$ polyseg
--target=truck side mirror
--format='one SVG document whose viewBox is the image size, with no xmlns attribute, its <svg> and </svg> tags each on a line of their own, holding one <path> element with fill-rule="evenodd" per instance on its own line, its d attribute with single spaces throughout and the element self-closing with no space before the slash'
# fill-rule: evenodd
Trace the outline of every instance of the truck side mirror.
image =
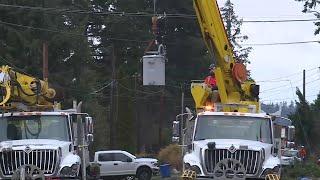
<svg viewBox="0 0 320 180">
<path fill-rule="evenodd" d="M 295 139 L 295 127 L 293 126 L 288 126 L 288 141 L 294 141 Z"/>
<path fill-rule="evenodd" d="M 87 134 L 87 140 L 90 144 L 91 143 L 94 141 L 94 137 L 93 134 Z"/>
<path fill-rule="evenodd" d="M 92 117 L 85 117 L 85 122 L 86 132 L 89 134 L 93 134 L 93 121 Z"/>
<path fill-rule="evenodd" d="M 172 132 L 173 137 L 172 138 L 172 142 L 176 143 L 180 141 L 179 133 L 180 131 L 180 122 L 178 121 L 173 121 Z"/>
<path fill-rule="evenodd" d="M 179 143 L 180 139 L 180 137 L 177 137 L 173 136 L 172 138 L 172 142 L 175 143 Z"/>
<path fill-rule="evenodd" d="M 179 134 L 180 128 L 180 122 L 178 121 L 173 121 L 173 128 L 172 126 L 173 130 L 172 128 L 173 132 L 172 130 L 173 136 L 179 136 L 180 132 Z"/>
</svg>

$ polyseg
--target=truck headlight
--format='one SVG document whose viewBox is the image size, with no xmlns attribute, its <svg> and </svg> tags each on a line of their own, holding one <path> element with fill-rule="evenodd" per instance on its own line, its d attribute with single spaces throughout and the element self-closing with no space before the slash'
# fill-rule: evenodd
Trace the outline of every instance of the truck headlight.
<svg viewBox="0 0 320 180">
<path fill-rule="evenodd" d="M 63 167 L 60 172 L 60 175 L 63 176 L 73 177 L 77 176 L 79 167 L 79 164 L 73 164 L 71 167 L 67 166 Z"/>
<path fill-rule="evenodd" d="M 160 167 L 159 166 L 158 162 L 151 162 L 152 165 L 156 167 Z"/>
</svg>

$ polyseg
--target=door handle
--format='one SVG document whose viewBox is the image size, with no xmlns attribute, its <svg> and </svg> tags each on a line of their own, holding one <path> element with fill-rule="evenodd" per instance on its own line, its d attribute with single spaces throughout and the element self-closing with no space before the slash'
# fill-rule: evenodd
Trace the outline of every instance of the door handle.
<svg viewBox="0 0 320 180">
<path fill-rule="evenodd" d="M 114 163 L 114 165 L 118 165 L 118 163 Z"/>
</svg>

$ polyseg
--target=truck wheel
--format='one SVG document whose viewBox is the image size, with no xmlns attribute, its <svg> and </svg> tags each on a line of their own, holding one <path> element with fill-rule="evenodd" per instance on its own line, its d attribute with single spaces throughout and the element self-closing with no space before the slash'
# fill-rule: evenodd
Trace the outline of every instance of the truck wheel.
<svg viewBox="0 0 320 180">
<path fill-rule="evenodd" d="M 135 178 L 135 176 L 128 176 L 123 179 L 125 180 L 134 180 Z"/>
<path fill-rule="evenodd" d="M 143 167 L 141 168 L 139 168 L 137 174 L 137 176 L 138 180 L 151 180 L 152 174 L 151 170 L 149 169 L 151 168 Z"/>
</svg>

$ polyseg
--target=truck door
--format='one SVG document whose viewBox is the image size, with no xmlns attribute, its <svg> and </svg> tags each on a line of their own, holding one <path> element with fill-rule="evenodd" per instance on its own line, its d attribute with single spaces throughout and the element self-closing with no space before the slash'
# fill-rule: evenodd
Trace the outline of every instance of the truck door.
<svg viewBox="0 0 320 180">
<path fill-rule="evenodd" d="M 101 166 L 100 167 L 100 175 L 102 176 L 106 176 L 115 175 L 116 173 L 116 167 L 114 165 L 114 153 L 99 153 L 98 158 L 98 162 Z"/>
<path fill-rule="evenodd" d="M 133 175 L 135 174 L 135 165 L 134 160 L 130 157 L 122 153 L 115 153 L 115 164 L 114 162 L 115 168 L 118 174 Z"/>
</svg>

